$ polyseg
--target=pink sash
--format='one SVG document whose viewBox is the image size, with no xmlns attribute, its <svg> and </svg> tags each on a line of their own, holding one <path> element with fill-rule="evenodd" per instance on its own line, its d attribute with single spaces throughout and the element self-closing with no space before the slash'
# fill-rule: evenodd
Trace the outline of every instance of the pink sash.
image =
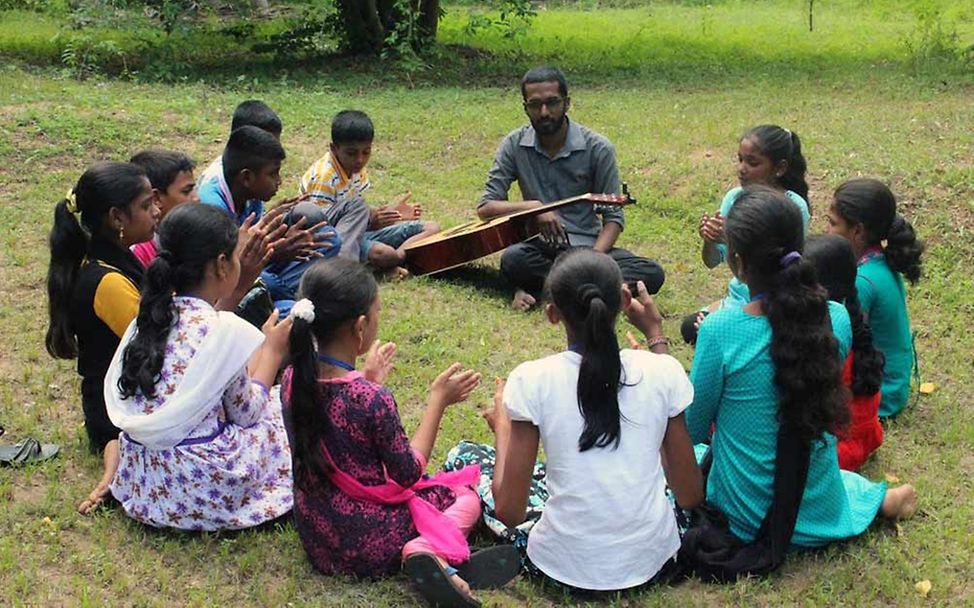
<svg viewBox="0 0 974 608">
<path fill-rule="evenodd" d="M 383 485 L 367 486 L 340 470 L 335 464 L 328 450 L 321 446 L 332 469 L 330 480 L 345 494 L 355 499 L 378 504 L 388 505 L 406 503 L 408 507 L 414 524 L 420 535 L 427 539 L 439 555 L 451 563 L 463 563 L 469 559 L 470 551 L 466 538 L 454 521 L 447 517 L 432 504 L 415 494 L 415 491 L 434 486 L 441 485 L 449 487 L 472 486 L 479 482 L 480 474 L 479 465 L 467 466 L 459 470 L 448 472 L 441 472 L 431 478 L 422 477 L 408 489 L 388 479 Z"/>
</svg>

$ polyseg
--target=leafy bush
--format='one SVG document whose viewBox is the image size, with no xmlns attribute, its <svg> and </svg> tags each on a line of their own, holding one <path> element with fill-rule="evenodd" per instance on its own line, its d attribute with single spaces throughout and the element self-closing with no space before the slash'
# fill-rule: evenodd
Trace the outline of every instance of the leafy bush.
<svg viewBox="0 0 974 608">
<path fill-rule="evenodd" d="M 937 1 L 919 0 L 914 4 L 915 25 L 913 29 L 903 40 L 903 44 L 915 70 L 931 62 L 954 63 L 964 58 L 965 51 L 961 47 L 955 25 L 946 17 L 943 9 Z"/>
</svg>

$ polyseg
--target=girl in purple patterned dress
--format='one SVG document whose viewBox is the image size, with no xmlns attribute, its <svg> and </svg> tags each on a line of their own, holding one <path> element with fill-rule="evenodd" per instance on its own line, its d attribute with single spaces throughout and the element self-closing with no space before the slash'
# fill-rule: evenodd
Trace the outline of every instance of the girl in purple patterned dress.
<svg viewBox="0 0 974 608">
<path fill-rule="evenodd" d="M 139 313 L 124 335 L 106 376 L 105 395 L 109 417 L 121 430 L 120 463 L 110 488 L 129 516 L 151 526 L 195 530 L 241 529 L 254 526 L 289 513 L 293 502 L 289 448 L 276 391 L 268 390 L 281 366 L 292 322 L 277 323 L 276 312 L 265 325 L 263 333 L 230 312 L 217 312 L 213 305 L 233 292 L 240 272 L 238 230 L 232 219 L 213 207 L 187 204 L 172 211 L 160 225 L 160 253 L 147 270 Z"/>
<path fill-rule="evenodd" d="M 299 535 L 312 564 L 323 573 L 376 577 L 397 573 L 401 562 L 424 598 L 437 605 L 479 605 L 469 589 L 501 586 L 517 574 L 517 552 L 510 546 L 496 547 L 471 555 L 465 538 L 480 516 L 480 498 L 470 486 L 480 479 L 477 466 L 428 478 L 423 474 L 446 406 L 464 401 L 479 382 L 481 376 L 454 363 L 434 380 L 425 413 L 411 441 L 405 435 L 392 394 L 381 384 L 390 369 L 395 345 L 376 343 L 379 308 L 378 289 L 370 271 L 356 262 L 339 259 L 318 262 L 305 273 L 291 317 L 294 323 L 290 339 L 292 367 L 285 371 L 282 381 L 282 399 L 294 460 L 295 521 Z M 369 351 L 362 373 L 355 370 L 355 359 Z"/>
</svg>

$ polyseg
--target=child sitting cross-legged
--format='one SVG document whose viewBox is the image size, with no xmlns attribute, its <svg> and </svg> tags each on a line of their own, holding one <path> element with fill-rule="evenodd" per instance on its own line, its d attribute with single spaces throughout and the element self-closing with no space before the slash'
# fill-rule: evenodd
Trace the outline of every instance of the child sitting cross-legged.
<svg viewBox="0 0 974 608">
<path fill-rule="evenodd" d="M 289 513 L 293 501 L 289 448 L 276 391 L 271 388 L 286 351 L 290 321 L 278 322 L 276 313 L 266 322 L 263 333 L 232 313 L 216 311 L 215 304 L 236 288 L 240 268 L 237 226 L 225 213 L 205 205 L 184 205 L 172 211 L 160 225 L 160 252 L 147 269 L 138 316 L 125 333 L 106 374 L 104 390 L 108 415 L 120 430 L 118 467 L 110 488 L 129 516 L 148 525 L 189 530 L 217 530 L 249 528 Z"/>
<path fill-rule="evenodd" d="M 580 247 L 560 255 L 554 262 L 544 288 L 552 300 L 544 312 L 551 324 L 563 324 L 567 346 L 565 351 L 519 365 L 498 388 L 494 411 L 488 418 L 496 435 L 496 464 L 491 488 L 496 518 L 513 530 L 524 522 L 529 506 L 536 512 L 541 505 L 528 505 L 540 442 L 547 457 L 547 503 L 527 539 L 525 566 L 528 573 L 568 591 L 618 591 L 665 580 L 673 573 L 680 543 L 675 510 L 664 492 L 668 482 L 680 507 L 693 508 L 703 499 L 703 487 L 683 413 L 694 395 L 682 365 L 668 354 L 661 317 L 641 280 L 635 298 L 623 284 L 619 267 L 609 255 Z M 618 349 L 616 322 L 622 311 L 646 336 L 652 352 Z"/>
<path fill-rule="evenodd" d="M 446 407 L 466 400 L 481 376 L 454 363 L 434 380 L 423 418 L 411 441 L 404 432 L 392 393 L 382 385 L 396 347 L 390 343 L 370 350 L 363 372 L 356 371 L 356 361 L 377 339 L 380 302 L 376 282 L 366 267 L 354 261 L 339 259 L 318 262 L 305 273 L 300 286 L 301 298 L 292 309 L 294 324 L 290 340 L 291 366 L 282 377 L 282 398 L 294 465 L 295 523 L 310 562 L 322 573 L 375 577 L 397 573 L 401 563 L 420 593 L 434 606 L 479 605 L 469 590 L 500 586 L 517 574 L 517 554 L 510 545 L 471 554 L 465 538 L 481 515 L 479 496 L 469 487 L 479 479 L 479 469 L 472 467 L 430 478 L 423 474 Z"/>
<path fill-rule="evenodd" d="M 373 123 L 364 112 L 347 110 L 338 113 L 332 120 L 330 153 L 316 161 L 305 173 L 300 182 L 300 191 L 325 210 L 325 217 L 338 231 L 343 243 L 341 257 L 360 260 L 379 270 L 397 269 L 405 263 L 404 245 L 421 239 L 440 231 L 438 224 L 420 219 L 422 207 L 408 204 L 409 194 L 400 197 L 396 204 L 370 208 L 365 201 L 365 193 L 371 185 L 366 167 L 371 155 L 374 133 Z"/>
</svg>

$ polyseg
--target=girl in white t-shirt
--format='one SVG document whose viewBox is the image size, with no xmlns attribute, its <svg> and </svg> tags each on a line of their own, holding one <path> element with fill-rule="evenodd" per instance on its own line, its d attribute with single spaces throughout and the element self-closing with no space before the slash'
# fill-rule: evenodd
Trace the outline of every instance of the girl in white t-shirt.
<svg viewBox="0 0 974 608">
<path fill-rule="evenodd" d="M 518 365 L 505 384 L 499 381 L 494 410 L 488 418 L 495 432 L 497 459 L 492 488 L 497 518 L 512 529 L 523 521 L 540 439 L 547 455 L 547 482 L 550 495 L 539 522 L 530 530 L 526 563 L 529 573 L 541 574 L 565 586 L 587 590 L 622 590 L 650 582 L 675 556 L 681 544 L 674 512 L 664 490 L 668 481 L 680 507 L 691 508 L 703 500 L 703 486 L 682 412 L 693 401 L 692 387 L 680 363 L 667 354 L 660 314 L 640 281 L 637 299 L 631 296 L 612 257 L 587 249 L 576 249 L 560 256 L 553 266 L 545 286 L 551 301 L 544 311 L 551 324 L 564 323 L 568 346 L 567 351 Z M 620 309 L 645 334 L 651 352 L 618 348 L 615 325 Z"/>
</svg>

